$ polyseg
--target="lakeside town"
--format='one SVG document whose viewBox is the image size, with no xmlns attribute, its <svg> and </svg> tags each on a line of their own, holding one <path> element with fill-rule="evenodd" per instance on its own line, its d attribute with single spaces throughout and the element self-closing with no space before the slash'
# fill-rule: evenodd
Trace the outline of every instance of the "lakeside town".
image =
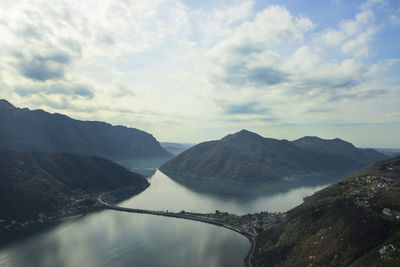
<svg viewBox="0 0 400 267">
<path fill-rule="evenodd" d="M 18 232 L 19 230 L 26 229 L 39 225 L 43 225 L 47 224 L 72 216 L 81 215 L 101 207 L 96 201 L 98 193 L 89 193 L 82 190 L 77 190 L 73 192 L 71 197 L 67 199 L 63 205 L 57 211 L 51 212 L 44 212 L 38 213 L 36 218 L 26 220 L 22 220 L 3 218 L 0 217 L 0 233 L 5 232 Z"/>
<path fill-rule="evenodd" d="M 36 218 L 27 220 L 5 219 L 0 218 L 0 233 L 5 232 L 17 232 L 23 229 L 28 229 L 35 226 L 48 224 L 73 216 L 86 214 L 88 212 L 101 209 L 102 205 L 97 200 L 99 193 L 90 193 L 82 191 L 76 191 L 66 204 L 56 212 L 46 212 L 38 213 Z M 213 213 L 199 213 L 187 212 L 183 210 L 175 214 L 184 214 L 186 215 L 213 221 L 237 226 L 246 229 L 255 235 L 261 230 L 269 229 L 271 227 L 282 221 L 286 217 L 286 213 L 278 212 L 267 212 L 263 211 L 258 213 L 239 215 L 234 214 L 217 210 Z M 123 194 L 103 194 L 102 199 L 107 203 L 114 205 L 121 201 L 122 197 L 121 196 L 126 193 L 126 188 L 122 188 L 122 192 Z M 159 213 L 174 214 L 174 212 L 168 211 L 155 211 Z"/>
</svg>

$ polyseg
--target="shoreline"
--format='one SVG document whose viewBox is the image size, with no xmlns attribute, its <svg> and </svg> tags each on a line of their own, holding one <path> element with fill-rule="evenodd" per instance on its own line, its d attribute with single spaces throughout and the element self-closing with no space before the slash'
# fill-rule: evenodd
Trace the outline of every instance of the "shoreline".
<svg viewBox="0 0 400 267">
<path fill-rule="evenodd" d="M 12 219 L 0 219 L 0 235 L 5 236 L 18 236 L 25 232 L 32 232 L 61 222 L 76 217 L 84 216 L 90 213 L 102 210 L 102 205 L 97 202 L 99 195 L 109 192 L 110 191 L 104 192 L 90 193 L 78 191 L 70 197 L 70 201 L 55 211 L 43 212 L 38 213 L 36 218 L 31 218 L 22 220 Z M 149 185 L 144 186 L 135 186 L 135 190 L 133 194 L 146 189 Z M 0 243 L 0 247 L 14 241 L 10 238 L 9 242 Z M 119 188 L 113 191 L 122 190 Z"/>
<path fill-rule="evenodd" d="M 244 260 L 244 267 L 252 267 L 251 261 L 253 257 L 253 253 L 256 245 L 255 239 L 257 236 L 257 228 L 251 225 L 254 221 L 254 217 L 263 219 L 267 218 L 267 227 L 271 227 L 281 221 L 286 215 L 286 213 L 274 213 L 262 212 L 254 214 L 248 214 L 240 216 L 226 212 L 219 212 L 218 210 L 214 213 L 195 213 L 183 211 L 179 212 L 157 211 L 151 210 L 130 208 L 117 206 L 104 199 L 104 198 L 108 197 L 112 202 L 113 196 L 111 195 L 128 189 L 136 189 L 126 187 L 103 193 L 98 196 L 97 201 L 105 208 L 123 212 L 145 214 L 183 219 L 201 222 L 216 225 L 236 232 L 247 238 L 251 246 Z"/>
</svg>

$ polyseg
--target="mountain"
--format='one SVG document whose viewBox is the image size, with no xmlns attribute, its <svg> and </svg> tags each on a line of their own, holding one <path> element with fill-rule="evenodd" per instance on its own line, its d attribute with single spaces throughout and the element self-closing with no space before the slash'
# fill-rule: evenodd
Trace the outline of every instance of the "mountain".
<svg viewBox="0 0 400 267">
<path fill-rule="evenodd" d="M 148 185 L 148 181 L 140 175 L 131 172 L 119 165 L 107 159 L 98 157 L 77 155 L 66 153 L 22 152 L 0 151 L 0 219 L 7 219 L 11 218 L 17 220 L 32 218 L 36 217 L 38 213 L 45 212 L 53 212 L 63 208 L 71 202 L 71 198 L 97 192 L 107 191 L 126 186 L 137 186 L 144 187 Z"/>
<path fill-rule="evenodd" d="M 333 140 L 325 140 L 317 138 L 304 138 L 292 142 L 263 137 L 255 133 L 245 130 L 228 135 L 220 140 L 201 143 L 183 152 L 161 166 L 160 170 L 170 176 L 182 176 L 223 179 L 240 183 L 267 182 L 283 180 L 295 180 L 306 177 L 311 178 L 323 175 L 337 173 L 348 174 L 378 160 L 387 158 L 386 156 L 375 151 L 358 149 L 349 143 L 338 139 Z"/>
<path fill-rule="evenodd" d="M 372 149 L 361 149 L 357 148 L 352 144 L 341 139 L 337 138 L 330 140 L 323 139 L 316 137 L 307 136 L 291 142 L 297 146 L 314 152 L 327 154 L 334 155 L 342 155 L 354 161 L 358 162 L 363 165 L 368 165 L 372 163 L 383 159 L 382 153 Z"/>
<path fill-rule="evenodd" d="M 51 114 L 41 110 L 30 110 L 26 108 L 17 108 L 5 100 L 0 100 L 0 150 L 32 151 L 55 152 L 65 152 L 106 157 L 114 160 L 118 160 L 134 158 L 167 158 L 173 156 L 158 144 L 160 143 L 151 135 L 140 130 L 123 126 L 113 126 L 104 122 L 92 121 L 79 121 L 60 114 Z"/>
<path fill-rule="evenodd" d="M 284 221 L 276 226 L 262 232 L 257 236 L 254 258 L 254 266 L 400 266 L 400 156 L 376 163 L 316 193 L 305 200 L 303 204 L 289 211 Z"/>
<path fill-rule="evenodd" d="M 391 157 L 399 156 L 400 154 L 400 149 L 396 149 L 384 148 L 377 148 L 376 150 L 379 152 L 388 156 Z"/>
<path fill-rule="evenodd" d="M 182 143 L 163 142 L 162 142 L 161 141 L 161 146 L 173 155 L 177 155 L 186 150 L 194 146 L 194 144 Z"/>
</svg>

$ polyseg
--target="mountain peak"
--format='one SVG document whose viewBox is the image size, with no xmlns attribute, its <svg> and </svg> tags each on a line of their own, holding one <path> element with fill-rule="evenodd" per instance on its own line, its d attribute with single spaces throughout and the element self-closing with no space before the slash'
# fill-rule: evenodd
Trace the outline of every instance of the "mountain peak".
<svg viewBox="0 0 400 267">
<path fill-rule="evenodd" d="M 15 108 L 11 103 L 4 99 L 0 99 L 0 108 L 7 109 L 15 109 Z"/>
<path fill-rule="evenodd" d="M 170 176 L 209 178 L 224 179 L 242 183 L 265 182 L 284 180 L 288 178 L 304 179 L 300 177 L 313 177 L 342 172 L 347 173 L 365 166 L 369 163 L 386 158 L 381 153 L 370 153 L 354 147 L 348 147 L 347 142 L 341 141 L 337 145 L 335 140 L 327 140 L 316 137 L 304 137 L 296 142 L 305 141 L 299 144 L 285 140 L 279 140 L 271 138 L 266 138 L 244 129 L 238 132 L 226 136 L 220 140 L 201 143 L 183 152 L 161 166 L 160 170 Z"/>
<path fill-rule="evenodd" d="M 309 141 L 314 140 L 322 140 L 322 138 L 315 136 L 305 136 L 297 140 L 311 140 Z"/>
<path fill-rule="evenodd" d="M 233 134 L 233 135 L 242 136 L 261 136 L 253 132 L 249 131 L 245 129 L 243 129 L 239 131 Z"/>
<path fill-rule="evenodd" d="M 243 130 L 237 132 L 233 134 L 230 134 L 221 139 L 223 140 L 240 139 L 263 139 L 265 138 L 253 132 L 249 131 L 245 129 L 241 129 Z"/>
</svg>

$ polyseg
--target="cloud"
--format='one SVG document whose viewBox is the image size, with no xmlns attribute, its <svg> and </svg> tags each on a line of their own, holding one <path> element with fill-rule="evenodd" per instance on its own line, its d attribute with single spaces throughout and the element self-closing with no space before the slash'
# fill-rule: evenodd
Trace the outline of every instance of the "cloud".
<svg viewBox="0 0 400 267">
<path fill-rule="evenodd" d="M 342 52 L 348 54 L 352 55 L 356 57 L 360 57 L 364 56 L 365 57 L 369 55 L 369 51 L 368 44 L 372 36 L 375 32 L 376 30 L 372 28 L 369 28 L 369 29 L 365 31 L 358 34 L 355 38 L 345 42 L 341 48 Z"/>
<path fill-rule="evenodd" d="M 366 9 L 370 9 L 378 5 L 381 5 L 386 3 L 386 0 L 368 0 L 366 1 L 361 5 L 361 9 L 365 10 Z"/>
<path fill-rule="evenodd" d="M 239 87 L 249 85 L 264 87 L 265 86 L 278 84 L 283 82 L 287 80 L 287 74 L 274 68 L 269 66 L 251 67 L 244 65 L 238 64 L 230 66 L 226 66 L 224 78 L 224 82 L 230 85 Z"/>
<path fill-rule="evenodd" d="M 286 8 L 279 6 L 271 6 L 257 13 L 253 21 L 245 22 L 238 26 L 230 37 L 220 42 L 216 45 L 208 52 L 210 60 L 215 63 L 219 70 L 212 77 L 214 81 L 220 81 L 229 85 L 242 86 L 251 86 L 262 87 L 279 84 L 288 80 L 288 74 L 277 68 L 276 63 L 281 60 L 279 56 L 272 51 L 273 47 L 285 41 L 291 41 L 298 40 L 303 38 L 303 34 L 311 29 L 313 25 L 309 19 L 303 17 L 297 18 L 292 16 Z"/>
<path fill-rule="evenodd" d="M 251 102 L 249 103 L 232 105 L 228 104 L 229 105 L 224 106 L 224 113 L 228 115 L 239 115 L 260 114 L 265 114 L 269 112 L 270 111 L 266 108 L 260 108 L 258 103 L 256 102 Z"/>
<path fill-rule="evenodd" d="M 193 38 L 198 44 L 206 46 L 215 44 L 215 42 L 224 38 L 232 34 L 232 27 L 243 22 L 251 17 L 253 13 L 253 8 L 256 1 L 248 0 L 243 1 L 230 1 L 210 10 L 198 10 L 192 11 L 191 15 L 195 18 L 192 21 Z"/>
<path fill-rule="evenodd" d="M 340 100 L 347 99 L 347 100 L 358 99 L 371 99 L 378 98 L 378 97 L 386 95 L 389 91 L 383 89 L 379 89 L 377 90 L 373 90 L 354 92 L 348 92 L 344 91 L 340 92 L 336 92 L 335 94 L 330 95 L 329 99 L 326 100 L 329 102 L 336 102 Z"/>
<path fill-rule="evenodd" d="M 375 16 L 372 10 L 364 8 L 360 13 L 356 14 L 354 19 L 348 19 L 341 21 L 336 29 L 330 28 L 325 30 L 321 33 L 316 33 L 316 40 L 329 47 L 338 47 L 342 53 L 348 56 L 357 57 L 368 57 L 369 53 L 369 44 L 373 36 L 377 30 L 373 23 L 375 19 Z"/>
<path fill-rule="evenodd" d="M 302 17 L 298 18 L 292 16 L 286 8 L 279 6 L 270 6 L 258 13 L 253 21 L 246 21 L 236 28 L 232 35 L 217 45 L 214 49 L 214 53 L 218 54 L 225 51 L 229 53 L 241 52 L 245 55 L 255 52 L 261 52 L 267 48 L 285 41 L 300 39 L 302 39 L 304 33 L 312 29 L 313 25 L 311 21 L 307 18 Z"/>
<path fill-rule="evenodd" d="M 276 117 L 267 117 L 263 118 L 258 119 L 263 122 L 276 122 L 280 121 L 280 119 Z"/>
<path fill-rule="evenodd" d="M 81 97 L 87 99 L 93 99 L 94 95 L 94 90 L 91 90 L 88 85 L 80 84 L 74 84 L 62 82 L 56 82 L 58 83 L 46 84 L 42 84 L 38 85 L 34 84 L 29 86 L 25 84 L 23 85 L 19 85 L 15 86 L 14 91 L 17 94 L 22 97 L 26 96 L 35 95 L 40 95 L 44 96 L 53 95 L 65 96 L 72 99 L 77 97 Z"/>
<path fill-rule="evenodd" d="M 336 109 L 330 108 L 313 108 L 306 110 L 306 112 L 311 113 L 329 113 L 335 110 Z"/>
<path fill-rule="evenodd" d="M 253 0 L 246 0 L 244 1 L 240 1 L 236 3 L 230 4 L 229 6 L 221 8 L 216 9 L 212 11 L 212 17 L 216 20 L 223 23 L 232 24 L 247 19 L 252 12 L 253 7 L 255 3 Z"/>
<path fill-rule="evenodd" d="M 223 104 L 223 114 L 234 116 L 241 115 L 241 118 L 262 120 L 258 115 L 264 111 L 257 110 L 257 103 L 262 102 L 268 106 L 268 110 L 279 116 L 281 120 L 291 117 L 298 117 L 295 111 L 281 108 L 281 105 L 289 105 L 298 110 L 304 110 L 307 116 L 321 119 L 331 116 L 337 109 L 331 106 L 348 101 L 354 102 L 381 98 L 390 92 L 384 88 L 379 88 L 371 84 L 371 80 L 376 78 L 371 69 L 362 59 L 369 57 L 369 45 L 378 28 L 374 26 L 375 16 L 372 10 L 364 9 L 358 13 L 354 14 L 354 19 L 347 19 L 337 23 L 337 28 L 323 29 L 319 32 L 313 32 L 313 42 L 303 40 L 307 37 L 307 33 L 313 31 L 313 24 L 307 17 L 295 18 L 286 8 L 273 6 L 265 9 L 256 14 L 254 19 L 243 23 L 237 26 L 229 37 L 217 43 L 208 53 L 208 58 L 214 68 L 210 75 L 211 81 L 216 89 L 222 92 L 217 97 Z M 275 25 L 283 25 L 280 29 L 274 29 L 267 33 L 265 29 L 257 28 L 260 20 L 268 28 L 266 21 L 273 21 L 276 14 L 280 14 L 281 23 L 271 23 Z M 282 52 L 278 47 L 282 45 L 295 47 L 300 43 L 309 43 L 294 50 Z M 246 104 L 237 104 L 241 96 Z M 337 56 L 331 56 L 332 49 L 336 49 Z M 376 64 L 373 69 L 382 68 L 382 64 Z M 317 105 L 326 105 L 321 109 Z M 310 105 L 316 108 L 310 109 Z"/>
<path fill-rule="evenodd" d="M 142 128 L 165 138 L 179 138 L 189 127 L 192 135 L 201 139 L 204 128 L 216 135 L 215 129 L 236 129 L 239 124 L 254 129 L 268 125 L 309 125 L 311 120 L 316 128 L 324 119 L 347 122 L 376 120 L 398 109 L 398 66 L 395 50 L 397 28 L 390 24 L 398 21 L 398 6 L 387 1 L 371 0 L 358 8 L 341 7 L 331 14 L 343 11 L 339 20 L 334 16 L 318 21 L 312 8 L 300 13 L 291 1 L 274 5 L 264 5 L 254 0 L 222 1 L 208 1 L 193 5 L 188 1 L 174 0 L 83 1 L 77 0 L 51 2 L 45 1 L 15 1 L 0 3 L 0 88 L 2 96 L 18 104 L 57 111 L 85 119 L 95 119 Z M 167 126 L 168 132 L 160 127 Z M 326 23 L 332 26 L 324 29 Z"/>
<path fill-rule="evenodd" d="M 63 78 L 65 74 L 66 68 L 71 62 L 71 57 L 69 54 L 62 52 L 58 52 L 46 55 L 40 55 L 36 54 L 30 55 L 26 55 L 23 53 L 16 52 L 15 56 L 17 60 L 16 67 L 22 75 L 33 80 L 44 81 Z"/>
<path fill-rule="evenodd" d="M 135 96 L 135 94 L 131 88 L 130 88 L 126 85 L 120 82 L 118 82 L 114 85 L 114 89 L 112 92 L 112 96 L 114 97 Z"/>
<path fill-rule="evenodd" d="M 320 38 L 321 38 L 324 43 L 329 46 L 337 46 L 342 43 L 345 39 L 346 38 L 345 34 L 341 31 L 333 29 L 328 29 L 323 32 Z"/>
<path fill-rule="evenodd" d="M 320 94 L 335 94 L 336 91 L 345 89 L 348 90 L 357 85 L 362 81 L 361 78 L 364 71 L 362 65 L 354 59 L 346 59 L 339 63 L 331 63 L 322 61 L 312 53 L 314 51 L 307 47 L 302 47 L 295 53 L 293 57 L 289 58 L 286 63 L 285 68 L 292 74 L 291 79 L 293 87 L 291 91 L 294 93 L 298 93 L 302 94 L 306 91 L 316 92 Z M 304 64 L 308 59 L 310 59 L 309 62 Z"/>
</svg>

